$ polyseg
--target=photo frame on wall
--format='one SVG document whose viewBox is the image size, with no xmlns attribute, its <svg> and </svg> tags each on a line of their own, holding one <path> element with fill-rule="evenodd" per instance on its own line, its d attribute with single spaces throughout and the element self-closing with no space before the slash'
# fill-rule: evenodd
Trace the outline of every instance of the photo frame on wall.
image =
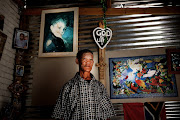
<svg viewBox="0 0 180 120">
<path fill-rule="evenodd" d="M 16 74 L 15 72 L 16 76 L 21 76 L 21 78 L 24 74 L 24 66 L 20 65 L 16 65 Z"/>
<path fill-rule="evenodd" d="M 15 28 L 14 31 L 13 46 L 13 48 L 24 49 L 28 49 L 29 35 L 29 31 L 22 30 L 17 28 Z"/>
<path fill-rule="evenodd" d="M 167 56 L 167 60 L 168 72 L 170 74 L 180 74 L 180 49 L 167 49 L 166 52 Z"/>
<path fill-rule="evenodd" d="M 41 27 L 40 32 L 39 51 L 39 57 L 58 57 L 71 56 L 75 56 L 78 50 L 78 26 L 79 8 L 77 7 L 73 7 L 75 8 L 66 8 L 47 10 L 43 10 L 41 16 Z"/>
</svg>

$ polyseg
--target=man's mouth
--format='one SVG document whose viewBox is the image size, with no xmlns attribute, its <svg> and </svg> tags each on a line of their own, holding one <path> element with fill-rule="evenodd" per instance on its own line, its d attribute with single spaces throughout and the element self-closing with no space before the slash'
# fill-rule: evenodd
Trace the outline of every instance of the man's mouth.
<svg viewBox="0 0 180 120">
<path fill-rule="evenodd" d="M 86 67 L 91 67 L 89 66 L 83 66 Z"/>
</svg>

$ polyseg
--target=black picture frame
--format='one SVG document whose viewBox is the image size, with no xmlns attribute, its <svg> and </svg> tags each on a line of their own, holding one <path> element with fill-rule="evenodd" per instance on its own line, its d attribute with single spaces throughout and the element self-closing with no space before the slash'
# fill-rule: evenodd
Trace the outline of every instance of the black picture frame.
<svg viewBox="0 0 180 120">
<path fill-rule="evenodd" d="M 15 28 L 14 31 L 13 44 L 12 43 L 13 47 L 12 45 L 13 48 L 22 49 L 28 49 L 29 37 L 29 31 L 22 30 L 17 28 Z"/>
<path fill-rule="evenodd" d="M 167 56 L 167 60 L 168 72 L 170 74 L 180 74 L 180 49 L 167 49 L 166 52 Z"/>
<path fill-rule="evenodd" d="M 0 31 L 0 60 L 4 49 L 4 48 L 7 38 L 7 34 L 6 36 L 3 32 Z"/>
</svg>

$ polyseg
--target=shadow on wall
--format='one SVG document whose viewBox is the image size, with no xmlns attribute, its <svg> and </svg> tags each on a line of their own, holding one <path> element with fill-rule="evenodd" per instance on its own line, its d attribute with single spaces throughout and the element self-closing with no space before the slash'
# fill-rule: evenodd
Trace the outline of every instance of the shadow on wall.
<svg viewBox="0 0 180 120">
<path fill-rule="evenodd" d="M 78 70 L 78 66 L 75 62 L 75 57 L 67 57 L 65 58 L 40 58 L 36 60 L 35 64 L 33 80 L 33 84 L 32 101 L 32 106 L 33 106 L 54 105 L 56 102 L 56 100 L 58 97 L 60 89 L 65 83 L 73 77 Z"/>
</svg>

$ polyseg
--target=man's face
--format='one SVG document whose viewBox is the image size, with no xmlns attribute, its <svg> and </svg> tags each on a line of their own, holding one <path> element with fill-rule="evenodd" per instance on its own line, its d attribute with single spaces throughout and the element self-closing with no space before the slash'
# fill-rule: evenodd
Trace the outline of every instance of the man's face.
<svg viewBox="0 0 180 120">
<path fill-rule="evenodd" d="M 20 40 L 24 40 L 24 35 L 22 34 L 20 34 Z"/>
<path fill-rule="evenodd" d="M 80 70 L 84 72 L 90 72 L 92 69 L 94 61 L 93 60 L 93 54 L 91 53 L 85 53 L 82 55 L 79 65 L 80 63 Z"/>
</svg>

